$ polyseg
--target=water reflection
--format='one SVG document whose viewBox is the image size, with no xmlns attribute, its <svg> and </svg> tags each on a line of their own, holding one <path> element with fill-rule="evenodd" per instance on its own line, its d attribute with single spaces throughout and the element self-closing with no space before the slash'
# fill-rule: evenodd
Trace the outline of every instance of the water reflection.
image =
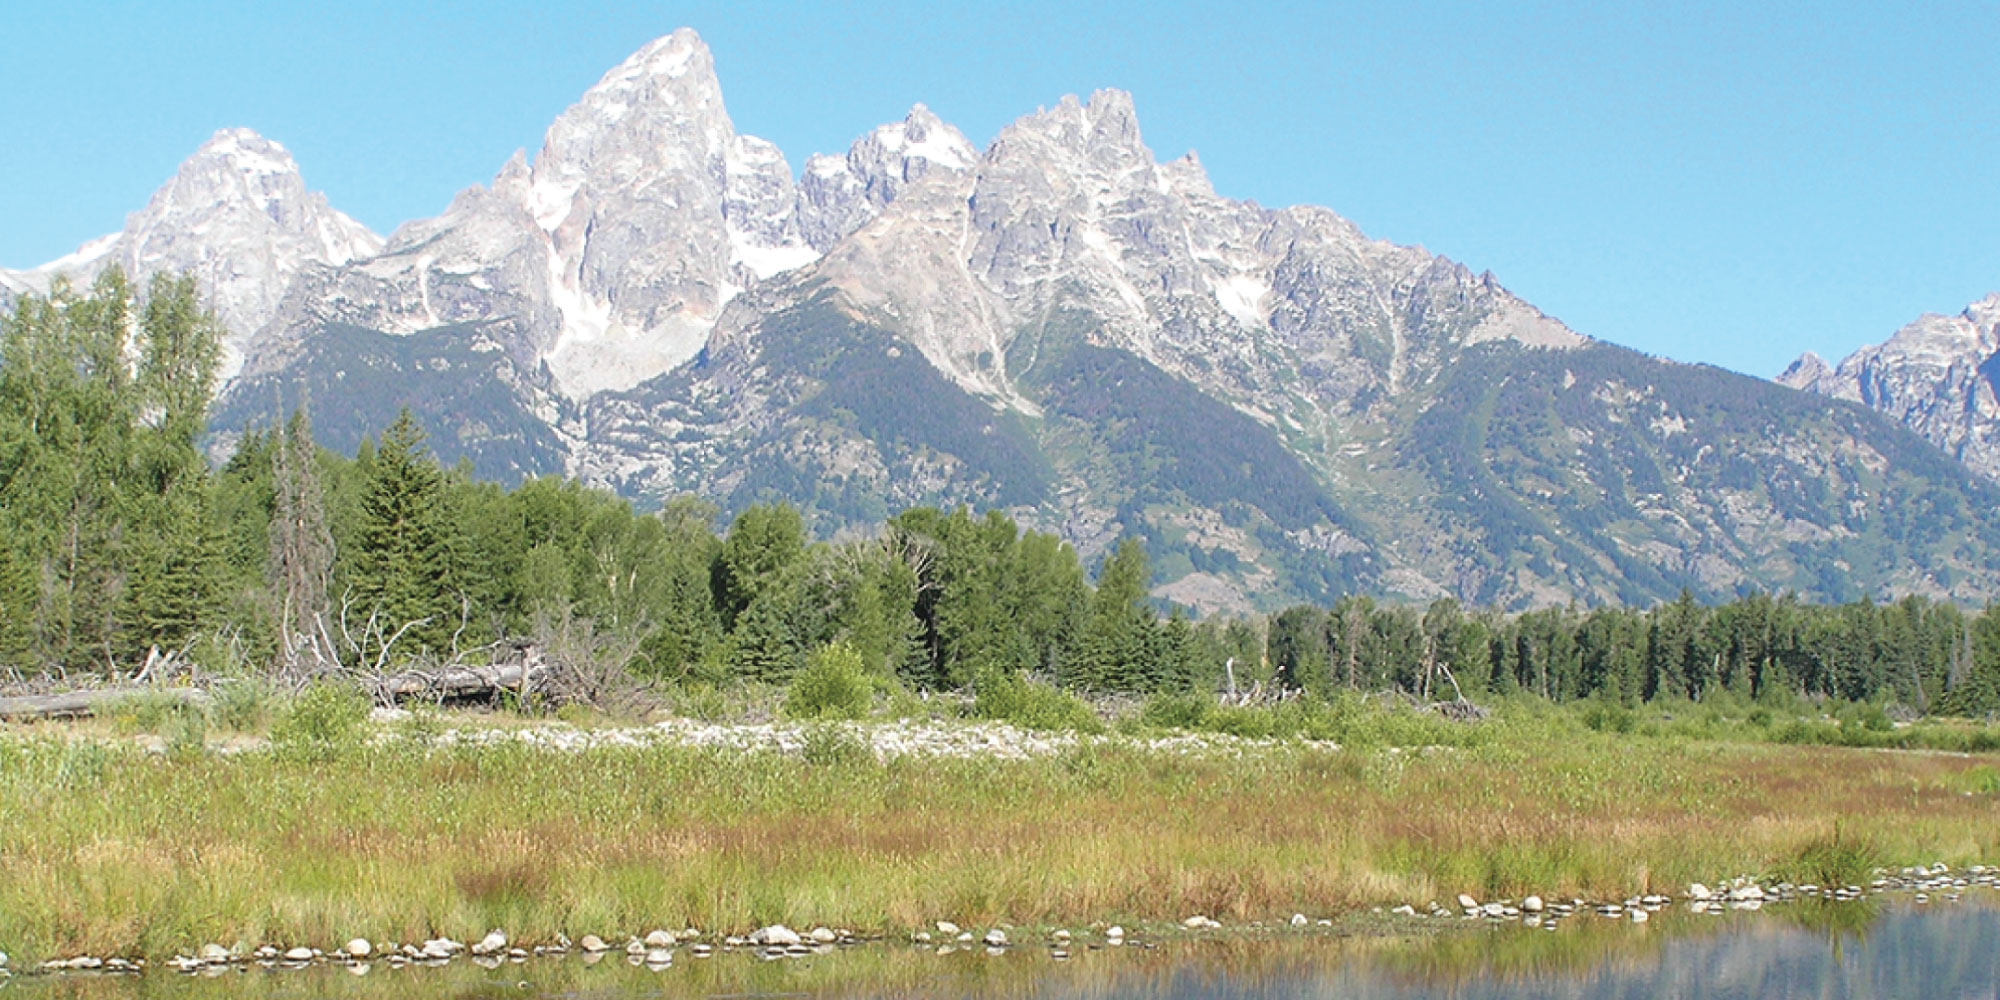
<svg viewBox="0 0 2000 1000">
<path fill-rule="evenodd" d="M 1022 947 L 997 957 L 978 950 L 947 954 L 880 944 L 821 956 L 766 962 L 745 954 L 698 958 L 683 950 L 664 968 L 549 958 L 485 969 L 461 961 L 445 968 L 268 970 L 252 967 L 205 977 L 158 971 L 141 977 L 25 977 L 0 983 L 0 998 L 11 1000 L 404 1000 L 412 997 L 529 1000 L 649 1000 L 653 998 L 778 996 L 972 998 L 1007 996 L 1070 1000 L 1159 997 L 1199 1000 L 1298 996 L 1345 1000 L 1568 998 L 1610 1000 L 1637 998 L 1832 1000 L 1891 998 L 1993 998 L 2000 995 L 2000 907 L 1989 893 L 1950 905 L 1795 904 L 1755 914 L 1704 916 L 1672 911 L 1643 924 L 1578 916 L 1555 931 L 1508 926 L 1420 938 L 1356 938 L 1226 935 L 1163 944 L 1157 948 L 1076 948 L 1060 962 L 1041 946 Z"/>
</svg>

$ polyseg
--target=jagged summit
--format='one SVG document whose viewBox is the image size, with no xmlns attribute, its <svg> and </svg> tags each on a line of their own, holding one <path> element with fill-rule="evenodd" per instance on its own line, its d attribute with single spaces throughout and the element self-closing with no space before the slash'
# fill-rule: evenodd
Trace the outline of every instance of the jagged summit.
<svg viewBox="0 0 2000 1000">
<path fill-rule="evenodd" d="M 1861 348 L 1832 368 L 1810 352 L 1796 361 L 1777 379 L 1781 384 L 1867 405 L 1900 422 L 1988 478 L 2000 480 L 2000 292 L 1973 303 L 1957 315 L 1926 314 L 1895 332 L 1886 342 Z"/>
<path fill-rule="evenodd" d="M 355 220 L 331 208 L 322 194 L 308 190 L 296 162 L 283 146 L 247 128 L 224 128 L 205 141 L 154 194 L 145 207 L 129 216 L 122 231 L 85 244 L 78 251 L 15 278 L 24 287 L 43 292 L 58 274 L 82 284 L 115 262 L 142 283 L 158 272 L 195 274 L 230 333 L 224 341 L 223 378 L 235 376 L 257 330 L 270 320 L 296 274 L 312 265 L 340 266 L 381 252 L 383 239 Z"/>
</svg>

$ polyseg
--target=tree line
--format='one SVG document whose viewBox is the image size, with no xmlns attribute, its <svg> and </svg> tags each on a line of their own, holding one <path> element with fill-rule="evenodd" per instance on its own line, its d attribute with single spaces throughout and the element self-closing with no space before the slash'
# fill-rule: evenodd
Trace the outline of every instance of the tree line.
<svg viewBox="0 0 2000 1000">
<path fill-rule="evenodd" d="M 556 623 L 581 625 L 635 674 L 678 684 L 788 683 L 817 651 L 839 643 L 875 678 L 915 690 L 963 689 L 985 678 L 1031 676 L 1090 693 L 1189 692 L 1229 688 L 1399 690 L 1427 700 L 1526 691 L 1552 700 L 1696 698 L 1718 691 L 1896 701 L 1923 712 L 1987 713 L 2000 708 L 2000 615 L 1912 597 L 1886 604 L 1807 605 L 1789 596 L 1752 595 L 1715 607 L 1682 598 L 1650 609 L 1557 607 L 1510 615 L 1439 600 L 1423 608 L 1357 596 L 1262 617 L 1198 620 L 1154 603 L 1146 551 L 1131 538 L 1116 544 L 1091 574 L 1070 544 L 993 512 L 915 508 L 890 517 L 873 536 L 814 541 L 799 510 L 781 503 L 750 506 L 725 522 L 714 504 L 683 496 L 647 512 L 608 492 L 548 477 L 507 489 L 439 464 L 407 411 L 350 457 L 316 447 L 305 405 L 277 426 L 243 435 L 220 467 L 204 458 L 204 415 L 220 358 L 220 330 L 188 278 L 156 277 L 143 297 L 114 269 L 81 294 L 66 287 L 22 300 L 0 328 L 0 663 L 17 674 L 120 671 L 166 651 L 201 661 L 228 657 L 273 672 L 380 671 L 414 663 L 473 662 Z"/>
</svg>

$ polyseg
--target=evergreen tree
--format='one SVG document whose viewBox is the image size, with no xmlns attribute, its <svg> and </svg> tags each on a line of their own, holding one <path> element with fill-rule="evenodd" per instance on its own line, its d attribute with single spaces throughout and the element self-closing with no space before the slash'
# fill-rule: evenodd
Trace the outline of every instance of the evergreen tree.
<svg viewBox="0 0 2000 1000">
<path fill-rule="evenodd" d="M 443 474 L 424 448 L 424 435 L 406 407 L 382 436 L 371 460 L 359 502 L 359 517 L 350 582 L 360 614 L 375 624 L 361 640 L 363 658 L 373 662 L 386 651 L 402 660 L 420 650 L 447 652 L 461 623 L 462 608 L 457 583 L 452 519 Z"/>
<path fill-rule="evenodd" d="M 1084 688 L 1105 691 L 1147 691 L 1160 689 L 1165 681 L 1156 615 L 1150 605 L 1148 593 L 1151 572 L 1143 546 L 1133 538 L 1121 540 L 1101 568 L 1069 682 Z"/>
</svg>

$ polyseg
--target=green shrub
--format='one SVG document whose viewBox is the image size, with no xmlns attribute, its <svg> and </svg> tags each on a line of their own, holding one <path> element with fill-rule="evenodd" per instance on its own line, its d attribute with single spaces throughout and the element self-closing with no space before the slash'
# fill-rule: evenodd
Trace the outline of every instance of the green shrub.
<svg viewBox="0 0 2000 1000">
<path fill-rule="evenodd" d="M 370 702 L 352 687 L 317 681 L 286 707 L 272 728 L 270 736 L 273 749 L 280 756 L 288 759 L 315 762 L 332 759 L 359 746 L 364 736 Z"/>
<path fill-rule="evenodd" d="M 984 668 L 975 675 L 973 714 L 980 718 L 1007 722 L 1026 729 L 1047 730 L 1071 730 L 1094 733 L 1104 731 L 1103 723 L 1089 705 L 1073 694 L 1050 685 L 1030 680 L 1018 673 L 998 668 Z"/>
<path fill-rule="evenodd" d="M 1174 694 L 1161 693 L 1150 697 L 1141 708 L 1139 719 L 1146 725 L 1158 728 L 1193 730 L 1207 728 L 1211 716 L 1220 706 L 1209 696 L 1194 693 Z"/>
<path fill-rule="evenodd" d="M 240 676 L 219 680 L 210 687 L 212 721 L 223 730 L 239 732 L 255 732 L 269 723 L 272 712 L 273 691 L 267 681 L 257 676 Z"/>
<path fill-rule="evenodd" d="M 809 764 L 825 767 L 849 766 L 873 760 L 873 752 L 867 741 L 857 732 L 836 723 L 812 725 L 802 732 L 801 756 Z"/>
<path fill-rule="evenodd" d="M 865 717 L 872 703 L 874 686 L 866 673 L 861 656 L 844 642 L 835 642 L 815 651 L 793 680 L 788 690 L 784 706 L 787 716 L 804 719 L 820 719 L 833 718 L 855 720 Z"/>
</svg>

